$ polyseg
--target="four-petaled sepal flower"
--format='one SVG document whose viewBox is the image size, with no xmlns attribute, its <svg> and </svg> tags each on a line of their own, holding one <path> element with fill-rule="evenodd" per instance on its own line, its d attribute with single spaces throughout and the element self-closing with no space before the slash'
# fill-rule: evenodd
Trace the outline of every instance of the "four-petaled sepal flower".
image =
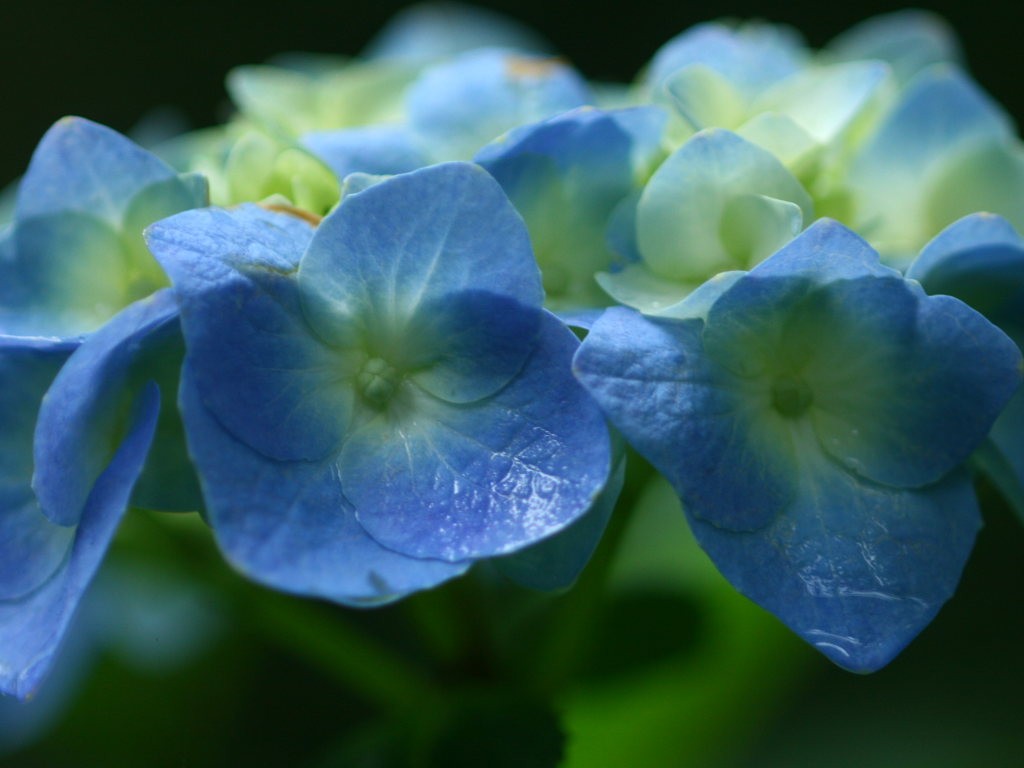
<svg viewBox="0 0 1024 768">
<path fill-rule="evenodd" d="M 610 441 L 603 417 L 569 370 L 578 342 L 562 323 L 541 308 L 540 278 L 523 224 L 496 182 L 477 166 L 454 162 L 395 177 L 350 196 L 315 229 L 295 217 L 254 207 L 188 212 L 154 225 L 147 234 L 150 247 L 171 276 L 180 299 L 187 350 L 181 401 L 191 451 L 201 477 L 210 523 L 227 557 L 254 579 L 288 590 L 356 604 L 391 599 L 460 574 L 475 560 L 514 552 L 566 528 L 592 506 L 610 474 Z"/>
<path fill-rule="evenodd" d="M 742 592 L 773 613 L 839 665 L 859 672 L 883 666 L 929 622 L 955 587 L 981 521 L 968 475 L 960 466 L 981 441 L 1021 381 L 1021 355 L 1015 344 L 977 312 L 949 296 L 927 296 L 918 284 L 879 264 L 877 253 L 843 226 L 823 219 L 751 272 L 734 274 L 693 295 L 690 317 L 653 318 L 622 308 L 607 310 L 583 343 L 574 363 L 577 374 L 626 438 L 670 480 L 681 498 L 696 536 L 724 575 Z"/>
</svg>

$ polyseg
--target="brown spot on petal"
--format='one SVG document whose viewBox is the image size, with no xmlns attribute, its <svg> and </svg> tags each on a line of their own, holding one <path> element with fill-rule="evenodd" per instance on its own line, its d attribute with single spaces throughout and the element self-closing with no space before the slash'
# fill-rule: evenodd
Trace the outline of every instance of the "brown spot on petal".
<svg viewBox="0 0 1024 768">
<path fill-rule="evenodd" d="M 508 56 L 505 65 L 507 75 L 511 78 L 536 78 L 543 77 L 566 65 L 566 61 L 560 57 L 532 58 L 517 56 Z"/>
<path fill-rule="evenodd" d="M 305 210 L 296 207 L 281 203 L 259 203 L 260 206 L 267 210 L 286 214 L 302 220 L 310 224 L 311 226 L 316 227 L 321 223 L 323 217 L 317 215 Z"/>
</svg>

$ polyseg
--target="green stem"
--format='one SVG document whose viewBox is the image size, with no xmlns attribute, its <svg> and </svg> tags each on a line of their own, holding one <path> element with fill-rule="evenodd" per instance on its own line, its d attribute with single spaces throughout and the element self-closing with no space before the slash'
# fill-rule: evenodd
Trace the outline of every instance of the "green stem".
<svg viewBox="0 0 1024 768">
<path fill-rule="evenodd" d="M 419 638 L 437 660 L 443 665 L 452 666 L 456 663 L 464 651 L 465 639 L 460 633 L 460 606 L 456 603 L 451 583 L 438 588 L 415 595 L 404 601 L 403 606 L 417 633 Z"/>
<path fill-rule="evenodd" d="M 640 491 L 653 472 L 650 466 L 631 451 L 628 460 L 626 481 L 604 535 L 590 562 L 570 592 L 561 599 L 555 619 L 537 660 L 535 686 L 542 695 L 551 696 L 562 690 L 572 678 L 585 658 L 585 651 L 594 630 L 606 592 L 606 586 L 619 545 L 628 526 L 629 514 Z"/>
<path fill-rule="evenodd" d="M 407 710 L 424 706 L 438 698 L 438 694 L 429 678 L 404 658 L 345 623 L 336 615 L 327 615 L 328 607 L 299 598 L 260 591 L 247 600 L 247 613 L 264 636 L 290 649 L 332 676 L 337 682 L 384 709 Z"/>
</svg>

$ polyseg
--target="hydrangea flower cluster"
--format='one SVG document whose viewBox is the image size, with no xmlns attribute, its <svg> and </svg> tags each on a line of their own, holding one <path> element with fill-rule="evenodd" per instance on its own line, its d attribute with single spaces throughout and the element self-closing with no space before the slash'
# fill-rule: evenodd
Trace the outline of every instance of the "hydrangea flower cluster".
<svg viewBox="0 0 1024 768">
<path fill-rule="evenodd" d="M 917 12 L 874 19 L 814 51 L 791 29 L 763 23 L 699 25 L 666 42 L 629 86 L 591 83 L 524 28 L 489 16 L 423 7 L 401 15 L 355 60 L 296 55 L 230 72 L 227 86 L 238 112 L 229 122 L 149 149 L 83 118 L 61 119 L 39 143 L 0 236 L 0 691 L 24 698 L 39 686 L 126 510 L 199 511 L 228 561 L 249 578 L 283 591 L 358 606 L 378 605 L 443 583 L 485 560 L 522 585 L 551 590 L 568 588 L 587 562 L 616 506 L 626 462 L 642 457 L 672 483 L 699 543 L 730 582 L 842 667 L 861 672 L 881 668 L 924 628 L 953 593 L 981 522 L 971 473 L 983 471 L 1024 515 L 1024 395 L 1019 395 L 1024 327 L 1024 152 L 1010 120 L 962 69 L 955 40 L 941 21 Z"/>
</svg>

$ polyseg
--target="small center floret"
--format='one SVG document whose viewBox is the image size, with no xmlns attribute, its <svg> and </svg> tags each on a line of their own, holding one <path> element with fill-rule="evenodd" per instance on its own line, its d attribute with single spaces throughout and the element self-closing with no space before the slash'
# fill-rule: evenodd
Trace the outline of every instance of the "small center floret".
<svg viewBox="0 0 1024 768">
<path fill-rule="evenodd" d="M 364 399 L 371 405 L 377 408 L 385 406 L 394 394 L 397 388 L 401 378 L 397 370 L 390 364 L 382 358 L 372 357 L 365 362 L 356 377 L 357 388 Z"/>
</svg>

